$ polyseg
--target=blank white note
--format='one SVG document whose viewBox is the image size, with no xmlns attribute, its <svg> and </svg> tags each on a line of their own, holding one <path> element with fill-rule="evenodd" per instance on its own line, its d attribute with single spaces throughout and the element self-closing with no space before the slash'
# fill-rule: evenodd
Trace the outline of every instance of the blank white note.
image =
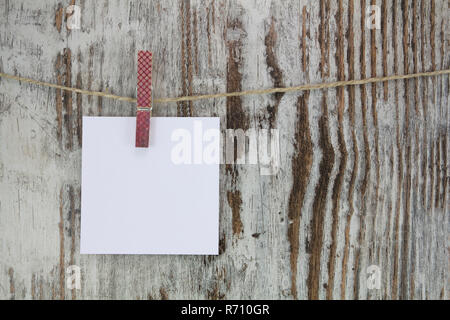
<svg viewBox="0 0 450 320">
<path fill-rule="evenodd" d="M 219 162 L 214 155 L 219 149 L 220 139 L 216 139 L 220 131 L 220 118 L 151 118 L 149 148 L 135 148 L 135 117 L 83 117 L 81 229 L 81 254 L 179 254 L 212 255 L 218 254 L 219 190 Z"/>
</svg>

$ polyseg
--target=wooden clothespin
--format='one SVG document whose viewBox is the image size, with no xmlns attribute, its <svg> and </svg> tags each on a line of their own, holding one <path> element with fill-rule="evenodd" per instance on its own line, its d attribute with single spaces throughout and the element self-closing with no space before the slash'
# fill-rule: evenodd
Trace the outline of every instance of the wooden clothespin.
<svg viewBox="0 0 450 320">
<path fill-rule="evenodd" d="M 136 147 L 147 148 L 149 145 L 149 138 L 150 120 L 152 108 L 152 53 L 149 51 L 138 51 L 137 84 L 137 101 L 136 124 Z"/>
</svg>

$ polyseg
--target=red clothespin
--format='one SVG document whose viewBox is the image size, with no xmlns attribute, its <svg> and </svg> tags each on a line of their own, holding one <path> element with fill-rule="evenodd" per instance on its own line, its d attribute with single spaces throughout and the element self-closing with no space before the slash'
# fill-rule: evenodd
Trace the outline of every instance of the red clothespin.
<svg viewBox="0 0 450 320">
<path fill-rule="evenodd" d="M 136 147 L 148 148 L 149 144 L 149 138 L 150 120 L 152 108 L 152 53 L 149 51 L 138 51 L 137 84 L 137 101 L 136 124 Z"/>
</svg>

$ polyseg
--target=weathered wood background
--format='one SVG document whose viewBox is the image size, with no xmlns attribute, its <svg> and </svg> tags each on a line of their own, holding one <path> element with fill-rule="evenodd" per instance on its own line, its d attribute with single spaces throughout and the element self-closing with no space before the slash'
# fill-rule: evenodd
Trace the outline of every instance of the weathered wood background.
<svg viewBox="0 0 450 320">
<path fill-rule="evenodd" d="M 281 168 L 275 176 L 260 176 L 257 165 L 221 166 L 220 256 L 79 255 L 82 115 L 133 116 L 134 104 L 86 96 L 0 79 L 0 297 L 4 299 L 171 299 L 180 298 L 221 299 L 246 298 L 305 299 L 310 298 L 359 299 L 449 298 L 449 201 L 448 192 L 449 76 L 303 93 L 257 96 L 155 106 L 154 116 L 221 116 L 223 128 L 276 128 L 280 132 Z M 3 0 L 0 4 L 0 71 L 59 84 L 135 97 L 137 49 L 151 49 L 154 53 L 154 86 L 155 98 L 283 86 L 433 70 L 449 68 L 449 9 L 448 0 L 413 0 L 179 1 L 47 1 Z M 372 3 L 382 7 L 381 31 L 365 26 L 365 8 Z M 73 2 L 81 7 L 81 30 L 68 30 L 65 9 Z M 81 290 L 66 288 L 66 268 L 71 265 L 81 266 Z M 367 289 L 367 270 L 371 264 L 381 268 L 381 289 Z"/>
</svg>

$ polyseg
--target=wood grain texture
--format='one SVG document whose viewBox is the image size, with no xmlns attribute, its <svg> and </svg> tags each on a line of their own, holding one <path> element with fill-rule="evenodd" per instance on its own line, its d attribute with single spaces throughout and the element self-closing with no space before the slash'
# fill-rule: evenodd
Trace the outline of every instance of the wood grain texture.
<svg viewBox="0 0 450 320">
<path fill-rule="evenodd" d="M 220 116 L 222 129 L 279 129 L 281 158 L 280 169 L 275 175 L 263 176 L 256 165 L 222 165 L 220 183 L 220 256 L 79 255 L 82 115 L 133 116 L 136 106 L 124 102 L 102 99 L 0 79 L 0 299 L 259 299 L 449 299 L 449 207 L 449 76 L 444 76 L 301 93 L 243 97 L 154 106 L 154 116 Z M 137 50 L 152 50 L 154 59 L 154 97 L 163 97 L 264 88 L 436 70 L 449 68 L 449 6 L 447 0 L 360 0 L 215 1 L 211 0 L 131 1 L 2 1 L 0 5 L 0 71 L 45 81 L 135 97 Z M 65 8 L 72 3 L 81 6 L 81 30 L 67 30 Z M 364 22 L 367 5 L 380 5 L 382 30 L 370 30 Z M 80 265 L 82 275 L 81 290 L 66 288 L 67 266 Z M 381 289 L 368 289 L 366 268 L 372 264 L 381 268 Z"/>
</svg>

